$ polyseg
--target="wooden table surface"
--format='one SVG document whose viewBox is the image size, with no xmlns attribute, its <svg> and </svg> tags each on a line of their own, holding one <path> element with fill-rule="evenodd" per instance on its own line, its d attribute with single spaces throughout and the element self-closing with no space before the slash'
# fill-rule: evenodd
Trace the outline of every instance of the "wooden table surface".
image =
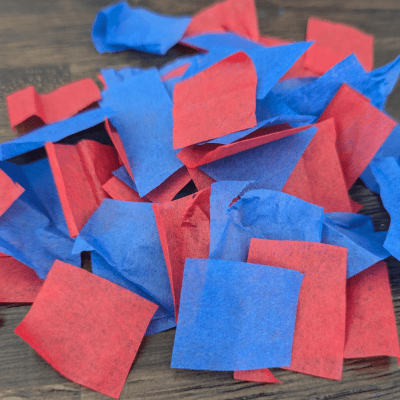
<svg viewBox="0 0 400 400">
<path fill-rule="evenodd" d="M 179 50 L 171 49 L 166 56 L 157 56 L 131 51 L 101 55 L 96 52 L 90 38 L 91 24 L 98 10 L 111 2 L 104 0 L 2 0 L 0 7 L 0 141 L 11 139 L 13 134 L 8 124 L 5 102 L 5 95 L 31 83 L 42 93 L 52 90 L 61 85 L 83 77 L 96 77 L 101 67 L 134 65 L 139 66 L 160 66 L 180 55 Z M 145 338 L 122 392 L 121 399 L 276 399 L 400 399 L 400 371 L 394 358 L 384 357 L 345 360 L 342 381 L 333 381 L 276 369 L 276 377 L 285 383 L 272 385 L 234 381 L 230 372 L 217 372 L 177 370 L 169 368 L 175 329 Z M 258 0 L 256 4 L 261 34 L 296 40 L 303 40 L 308 17 L 315 16 L 352 25 L 375 36 L 375 67 L 379 67 L 395 58 L 400 52 L 400 0 Z M 95 400 L 107 397 L 69 381 L 58 373 L 12 331 L 29 311 L 29 305 L 6 304 L 0 306 L 0 315 L 4 323 L 0 330 L 0 400 L 35 399 L 72 399 Z M 358 180 L 351 190 L 352 197 L 365 205 L 361 212 L 372 215 L 376 230 L 386 230 L 389 224 L 389 217 L 382 207 L 379 196 L 370 193 Z M 212 4 L 211 0 L 138 0 L 130 2 L 167 14 L 193 14 L 203 7 Z M 392 290 L 398 325 L 400 326 L 400 265 L 395 259 L 389 259 Z M 395 119 L 400 120 L 400 89 L 399 84 L 387 102 L 387 109 Z"/>
</svg>

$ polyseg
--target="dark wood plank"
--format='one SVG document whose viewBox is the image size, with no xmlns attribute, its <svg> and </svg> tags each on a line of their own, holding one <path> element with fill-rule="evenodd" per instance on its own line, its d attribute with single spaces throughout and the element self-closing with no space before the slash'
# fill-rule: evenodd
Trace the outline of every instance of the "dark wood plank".
<svg viewBox="0 0 400 400">
<path fill-rule="evenodd" d="M 164 58 L 133 51 L 100 55 L 94 50 L 90 37 L 90 27 L 97 10 L 111 1 L 60 0 L 13 0 L 0 6 L 0 141 L 14 137 L 8 124 L 4 95 L 32 83 L 41 92 L 46 92 L 73 80 L 89 76 L 95 79 L 101 67 L 132 65 L 142 66 L 161 65 L 180 55 L 179 49 L 171 49 Z M 387 400 L 400 398 L 400 374 L 395 359 L 387 357 L 345 360 L 343 381 L 333 381 L 276 369 L 276 376 L 285 384 L 271 385 L 234 381 L 231 373 L 174 370 L 169 367 L 174 334 L 173 330 L 145 338 L 122 393 L 121 399 L 280 399 L 357 399 L 382 398 Z M 257 0 L 261 34 L 297 40 L 303 40 L 307 19 L 311 15 L 353 25 L 375 35 L 375 66 L 380 66 L 394 59 L 400 52 L 400 2 L 396 0 Z M 23 318 L 29 309 L 28 305 L 18 306 L 0 306 L 0 315 L 5 322 L 0 329 L 0 400 L 32 399 L 59 400 L 69 399 L 98 400 L 106 397 L 71 382 L 64 378 L 38 356 L 29 346 L 13 333 L 13 329 Z M 358 180 L 351 190 L 351 196 L 365 205 L 361 212 L 372 216 L 376 230 L 387 230 L 390 220 L 377 195 L 370 193 Z M 160 12 L 172 14 L 193 14 L 213 0 L 137 0 L 129 3 L 147 7 Z M 400 263 L 392 258 L 388 260 L 397 321 L 400 327 Z M 400 119 L 400 91 L 398 85 L 387 104 L 387 109 L 395 118 Z"/>
</svg>

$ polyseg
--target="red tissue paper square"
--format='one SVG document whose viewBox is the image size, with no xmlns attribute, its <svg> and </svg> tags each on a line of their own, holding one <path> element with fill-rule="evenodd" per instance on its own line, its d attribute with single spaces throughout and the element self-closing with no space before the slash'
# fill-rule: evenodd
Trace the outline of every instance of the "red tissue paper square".
<svg viewBox="0 0 400 400">
<path fill-rule="evenodd" d="M 315 41 L 314 45 L 306 52 L 304 63 L 304 67 L 317 74 L 323 74 L 344 59 L 354 53 L 361 64 L 367 72 L 371 71 L 373 67 L 373 58 L 374 52 L 373 45 L 374 39 L 372 35 L 365 34 L 353 27 L 342 24 L 326 21 L 311 17 L 308 21 L 306 36 L 306 41 Z"/>
<path fill-rule="evenodd" d="M 86 387 L 115 398 L 119 397 L 128 374 L 148 325 L 157 308 L 156 305 L 119 286 L 82 269 L 57 260 L 51 269 L 44 284 L 28 314 L 14 331 L 59 372 L 69 379 Z"/>
<path fill-rule="evenodd" d="M 173 99 L 173 147 L 176 149 L 217 138 L 235 132 L 256 126 L 257 122 L 255 114 L 256 104 L 256 96 L 257 76 L 253 61 L 243 52 L 238 52 L 218 62 L 194 76 L 176 84 L 174 88 Z"/>
<path fill-rule="evenodd" d="M 74 115 L 101 99 L 101 94 L 99 89 L 92 79 L 86 78 L 60 87 L 52 92 L 40 95 L 33 86 L 29 86 L 24 89 L 15 92 L 7 96 L 6 100 L 11 128 L 15 131 L 17 126 L 25 122 L 26 124 L 18 129 L 21 133 L 26 132 L 44 124 L 50 124 L 70 117 Z M 29 120 L 33 117 L 40 120 L 30 121 L 35 125 L 30 127 Z"/>
<path fill-rule="evenodd" d="M 102 144 L 95 141 L 87 140 L 82 140 L 75 145 L 46 143 L 45 148 L 48 155 L 50 164 L 69 232 L 71 237 L 75 237 L 101 203 L 108 196 L 102 187 L 112 176 L 112 171 L 118 169 L 120 165 L 118 155 L 114 147 Z"/>
<path fill-rule="evenodd" d="M 347 280 L 347 303 L 346 326 L 346 334 L 344 352 L 344 358 L 350 358 L 369 357 L 386 355 L 389 356 L 400 357 L 397 328 L 390 287 L 387 267 L 385 261 L 381 261 L 357 274 Z"/>
<path fill-rule="evenodd" d="M 334 118 L 337 140 L 336 145 L 346 184 L 346 188 L 350 189 L 351 187 L 367 166 L 374 156 L 380 147 L 396 125 L 396 122 L 371 104 L 368 99 L 344 83 L 329 104 L 319 119 L 319 122 L 332 118 Z"/>
<path fill-rule="evenodd" d="M 4 254 L 0 253 L 0 303 L 30 303 L 34 301 L 42 286 L 44 281 L 38 277 L 34 270 L 12 257 Z"/>
</svg>

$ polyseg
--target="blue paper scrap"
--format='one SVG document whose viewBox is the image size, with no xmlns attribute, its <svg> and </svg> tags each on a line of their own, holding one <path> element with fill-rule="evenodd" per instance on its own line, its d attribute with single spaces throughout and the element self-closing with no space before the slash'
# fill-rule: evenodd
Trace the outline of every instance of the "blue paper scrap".
<svg viewBox="0 0 400 400">
<path fill-rule="evenodd" d="M 263 368 L 290 366 L 297 304 L 299 292 L 304 275 L 293 270 L 248 263 L 221 260 L 187 259 L 185 266 L 178 322 L 173 350 L 171 368 L 229 371 Z"/>
<path fill-rule="evenodd" d="M 282 189 L 317 130 L 314 126 L 305 130 L 283 138 L 244 151 L 203 165 L 199 166 L 200 169 L 216 181 L 239 180 L 248 181 L 255 180 L 258 188 L 281 191 Z"/>
<path fill-rule="evenodd" d="M 317 206 L 285 193 L 269 190 L 251 190 L 252 182 L 214 182 L 211 187 L 210 208 L 210 258 L 240 261 L 246 261 L 251 238 L 256 238 L 278 240 L 301 240 L 315 242 L 321 242 L 323 215 L 323 208 Z M 238 197 L 237 201 L 231 204 Z"/>
<path fill-rule="evenodd" d="M 335 212 L 337 213 L 325 213 L 322 234 L 322 243 L 344 247 L 348 249 L 347 264 L 347 279 L 364 270 L 389 256 L 388 252 L 384 249 L 383 244 L 386 237 L 386 232 L 374 232 L 372 221 L 370 216 L 356 214 Z"/>
<path fill-rule="evenodd" d="M 172 114 L 172 101 L 165 88 L 156 69 L 153 68 L 131 76 L 119 84 L 102 92 L 103 99 L 100 106 L 112 107 L 118 114 L 109 119 L 117 130 L 123 144 L 139 195 L 143 197 L 162 183 L 183 165 L 176 155 L 178 151 L 173 149 L 172 138 L 173 121 Z"/>
<path fill-rule="evenodd" d="M 98 13 L 94 22 L 92 30 L 92 41 L 98 53 L 115 52 L 131 49 L 157 54 L 163 55 L 181 39 L 192 18 L 187 16 L 172 16 L 162 15 L 141 7 L 137 7 L 131 8 L 127 2 L 123 1 L 105 8 Z"/>
<path fill-rule="evenodd" d="M 67 119 L 41 127 L 7 142 L 0 144 L 0 160 L 5 160 L 28 152 L 44 146 L 45 142 L 55 142 L 104 122 L 105 118 L 110 118 L 115 115 L 115 111 L 108 107 L 104 107 L 103 109 L 99 108 L 80 113 Z"/>
</svg>

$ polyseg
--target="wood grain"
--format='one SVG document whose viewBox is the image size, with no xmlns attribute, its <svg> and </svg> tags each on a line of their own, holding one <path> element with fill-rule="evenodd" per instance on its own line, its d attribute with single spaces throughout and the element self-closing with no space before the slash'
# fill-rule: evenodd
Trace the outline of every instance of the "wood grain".
<svg viewBox="0 0 400 400">
<path fill-rule="evenodd" d="M 171 49 L 164 58 L 133 51 L 100 55 L 95 51 L 90 38 L 90 27 L 97 10 L 111 2 L 108 1 L 60 0 L 15 0 L 2 2 L 0 9 L 0 141 L 13 138 L 6 113 L 5 95 L 32 83 L 42 94 L 73 80 L 89 76 L 95 79 L 101 67 L 132 65 L 145 67 L 163 65 L 181 54 L 177 48 Z M 175 330 L 171 330 L 145 338 L 122 393 L 121 399 L 248 399 L 295 400 L 302 399 L 324 400 L 331 399 L 349 399 L 353 400 L 377 398 L 398 400 L 400 396 L 400 372 L 395 359 L 387 357 L 345 360 L 342 381 L 333 381 L 276 369 L 276 377 L 285 384 L 271 385 L 233 381 L 232 373 L 174 370 L 169 367 Z M 314 16 L 353 25 L 375 36 L 375 67 L 380 66 L 394 59 L 400 52 L 400 2 L 396 0 L 257 0 L 261 34 L 297 40 L 303 40 L 308 16 Z M 55 400 L 73 399 L 99 400 L 107 397 L 66 380 L 46 363 L 24 342 L 12 332 L 29 310 L 29 305 L 2 305 L 0 315 L 4 322 L 0 330 L 0 400 L 34 399 Z M 350 191 L 352 198 L 366 205 L 361 212 L 372 216 L 376 230 L 385 230 L 389 225 L 390 219 L 377 196 L 368 191 L 358 180 Z M 179 15 L 195 13 L 201 8 L 212 3 L 212 0 L 137 0 L 129 3 L 147 7 L 160 12 Z M 388 262 L 397 321 L 400 327 L 400 263 L 391 257 Z M 387 111 L 400 120 L 400 91 L 398 86 L 387 102 Z"/>
</svg>

